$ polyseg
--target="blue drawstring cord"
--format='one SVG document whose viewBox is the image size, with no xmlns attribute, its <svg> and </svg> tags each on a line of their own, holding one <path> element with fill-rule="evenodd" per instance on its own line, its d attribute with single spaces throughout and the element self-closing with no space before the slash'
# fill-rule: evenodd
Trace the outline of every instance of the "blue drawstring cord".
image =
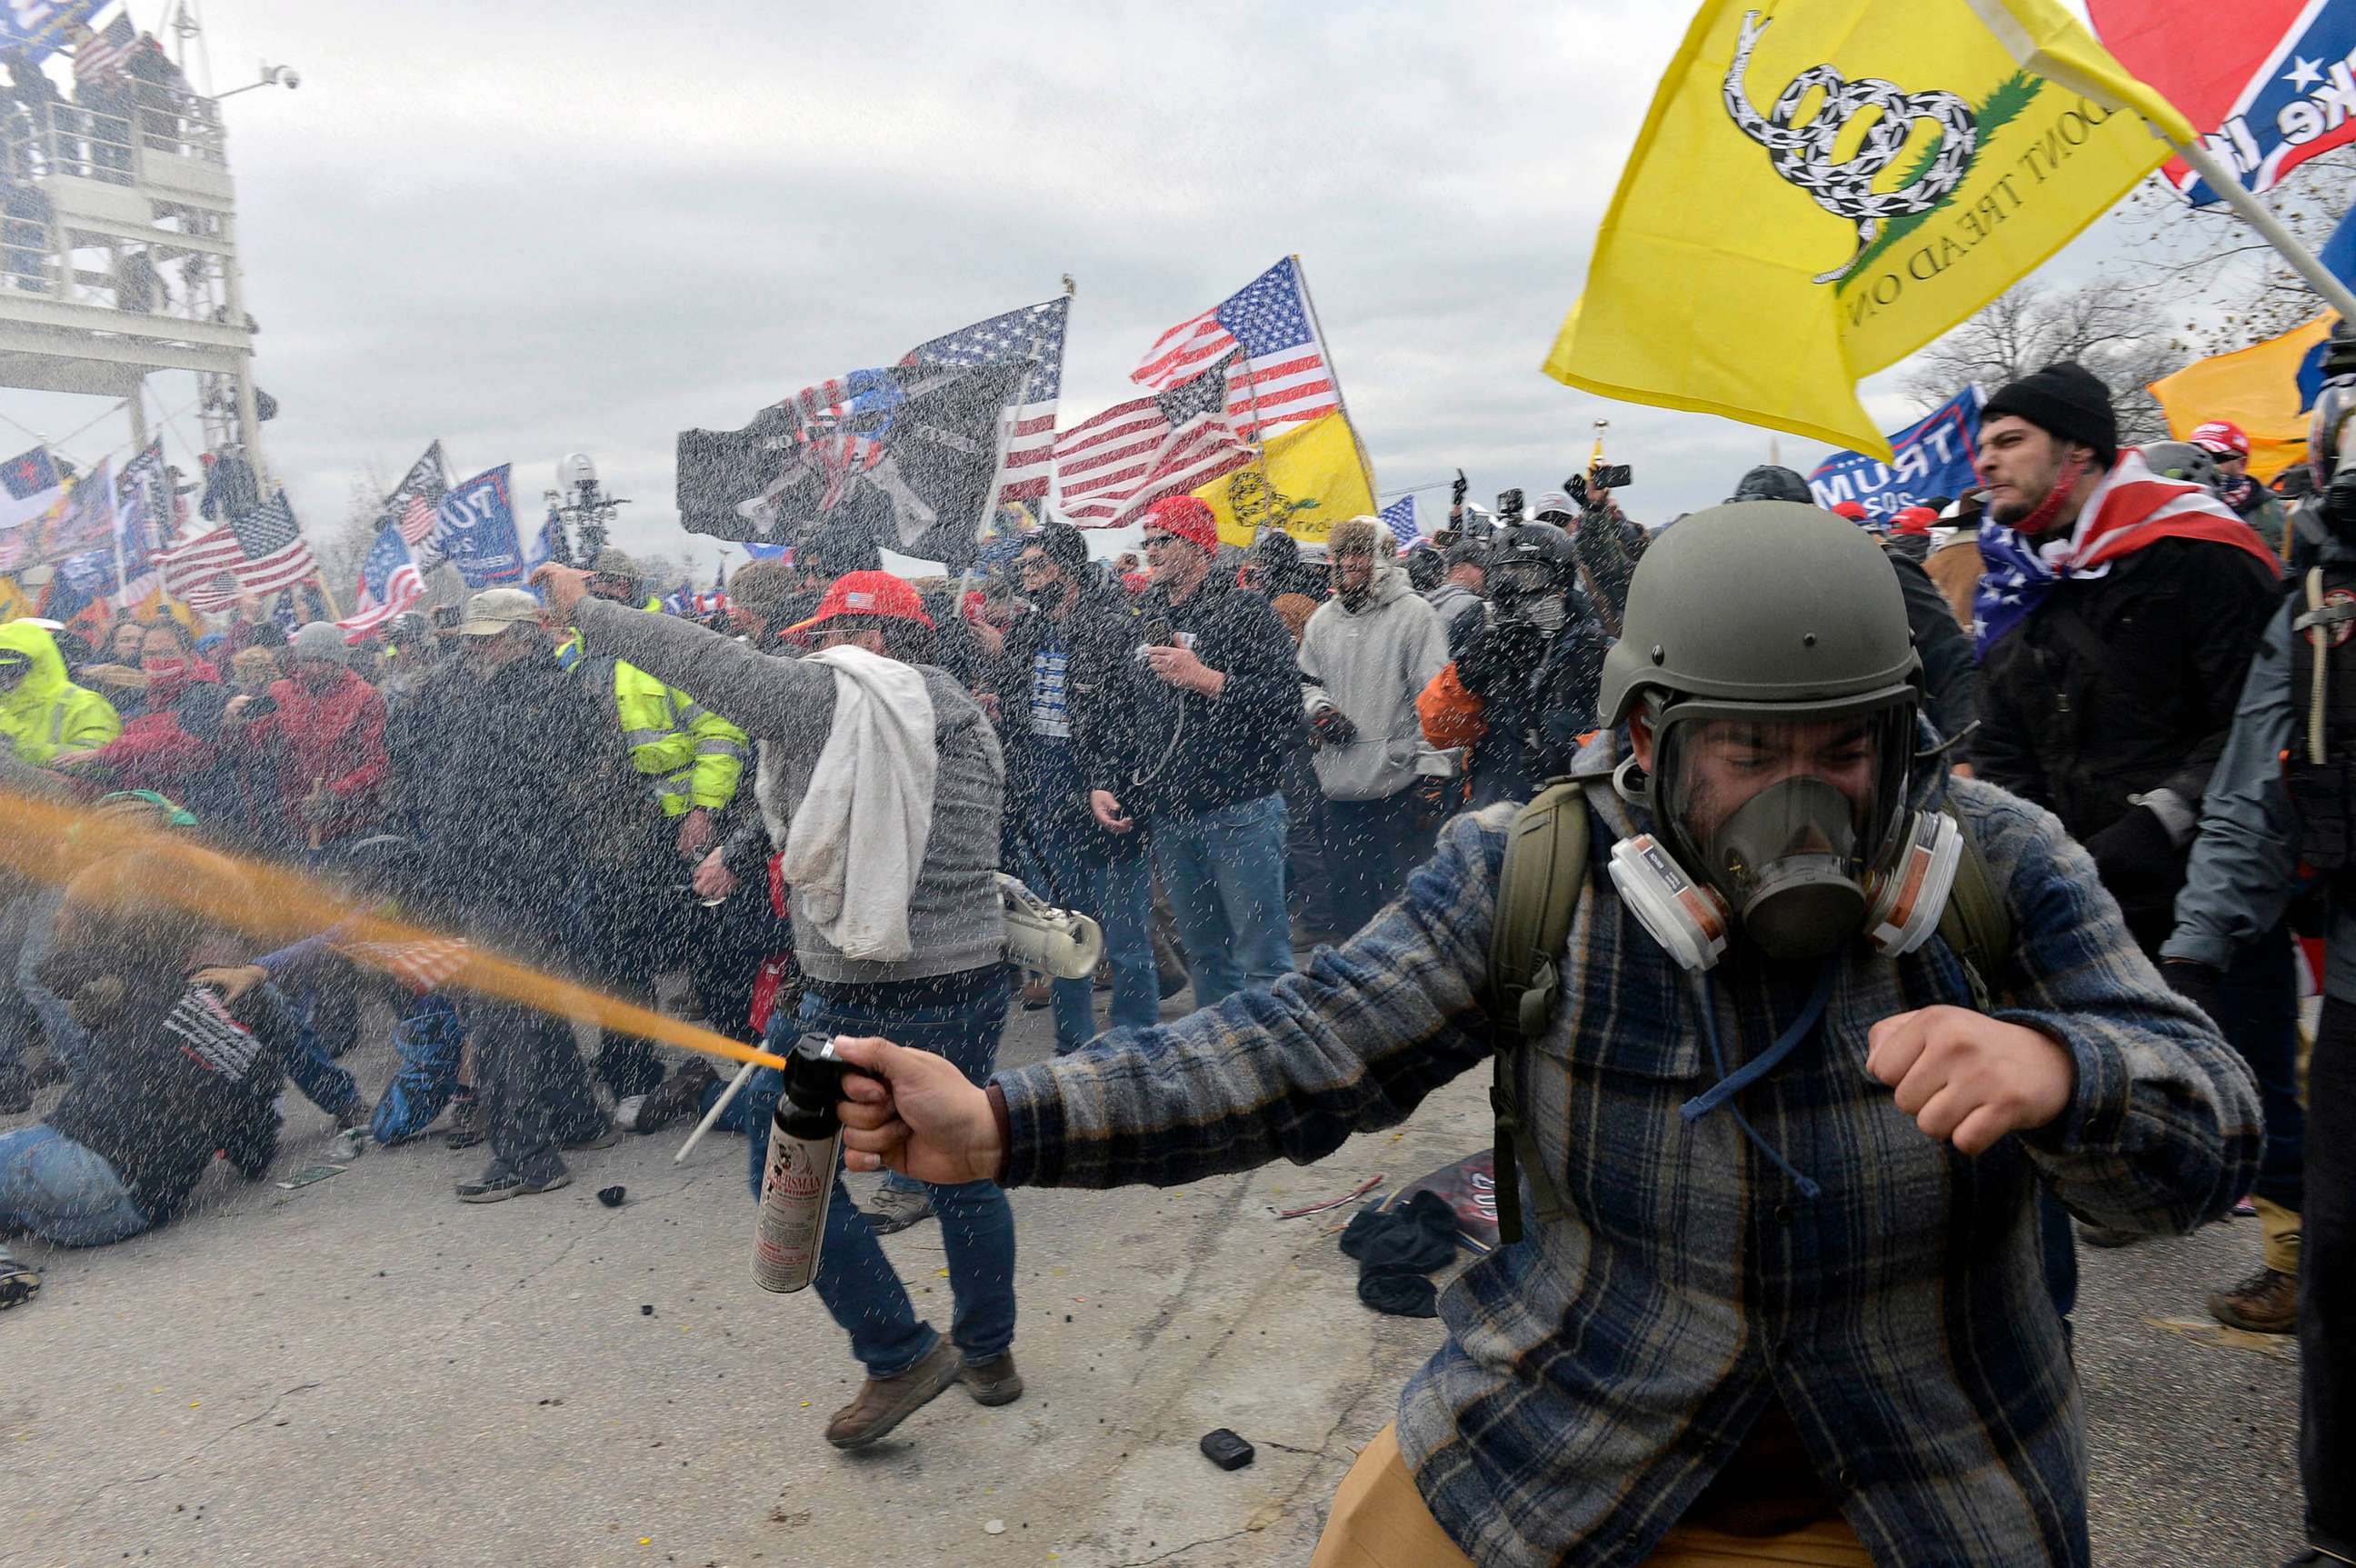
<svg viewBox="0 0 2356 1568">
<path fill-rule="evenodd" d="M 1728 1103 L 1734 1095 L 1771 1072 L 1816 1027 L 1825 1014 L 1838 971 L 1837 958 L 1826 959 L 1815 985 L 1801 1012 L 1762 1054 L 1729 1075 L 1715 1023 L 1710 978 L 1705 973 L 1697 977 L 1697 993 L 1705 1045 L 1719 1082 L 1680 1106 L 1680 1115 L 1691 1124 Z M 1777 1168 L 1788 1176 L 1804 1198 L 1815 1199 L 1821 1195 L 1820 1186 L 1796 1169 L 1756 1132 L 1739 1107 L 1729 1106 L 1740 1132 Z"/>
</svg>

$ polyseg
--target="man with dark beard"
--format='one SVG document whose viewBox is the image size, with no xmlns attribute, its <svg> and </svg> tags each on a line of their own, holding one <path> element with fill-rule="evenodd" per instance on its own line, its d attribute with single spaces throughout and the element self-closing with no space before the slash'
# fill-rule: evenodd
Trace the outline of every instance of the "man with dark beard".
<svg viewBox="0 0 2356 1568">
<path fill-rule="evenodd" d="M 1980 777 L 2050 809 L 2089 853 L 2138 944 L 2153 957 L 2169 935 L 2210 777 L 2226 743 L 2249 665 L 2278 598 L 2275 557 L 2251 528 L 2200 487 L 2156 477 L 2136 450 L 2120 451 L 2108 388 L 2079 364 L 2061 361 L 1999 390 L 1984 409 L 1976 466 L 1987 490 L 1980 548 L 1987 566 L 1974 607 L 1982 670 L 1971 762 Z M 2296 1041 L 2296 989 L 2287 929 L 2281 926 L 2240 949 L 2209 1002 L 2220 1028 L 2265 1084 L 2284 1081 Z M 2068 1267 L 2057 1233 L 2049 1264 L 2061 1300 L 2070 1297 Z M 2115 1245 L 2132 1239 L 2110 1228 L 2081 1231 L 2090 1244 Z"/>
</svg>

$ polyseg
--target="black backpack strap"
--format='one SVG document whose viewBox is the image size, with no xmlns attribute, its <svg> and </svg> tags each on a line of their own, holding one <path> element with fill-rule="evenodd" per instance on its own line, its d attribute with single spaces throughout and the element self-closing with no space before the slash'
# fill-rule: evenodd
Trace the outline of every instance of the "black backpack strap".
<svg viewBox="0 0 2356 1568">
<path fill-rule="evenodd" d="M 1492 1035 L 1494 1079 L 1491 1095 L 1496 1127 L 1493 1155 L 1501 1240 L 1509 1244 L 1522 1239 L 1518 1172 L 1527 1170 L 1540 1220 L 1560 1217 L 1564 1205 L 1519 1111 L 1519 1047 L 1544 1034 L 1563 979 L 1558 967 L 1587 873 L 1589 822 L 1585 779 L 1557 779 L 1521 808 L 1510 828 L 1497 887 L 1486 987 L 1482 1000 Z"/>
</svg>

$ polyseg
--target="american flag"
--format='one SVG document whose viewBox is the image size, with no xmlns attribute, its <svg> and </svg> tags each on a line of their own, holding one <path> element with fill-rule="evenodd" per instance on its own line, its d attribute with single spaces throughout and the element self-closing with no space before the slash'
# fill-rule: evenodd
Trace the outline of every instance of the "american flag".
<svg viewBox="0 0 2356 1568">
<path fill-rule="evenodd" d="M 243 589 L 260 596 L 291 586 L 318 574 L 318 565 L 303 536 L 283 489 L 267 500 L 233 519 L 229 526 L 243 555 L 232 567 Z"/>
<path fill-rule="evenodd" d="M 167 535 L 171 497 L 170 483 L 159 442 L 155 442 L 125 463 L 116 480 L 116 523 L 124 580 L 115 591 L 118 607 L 127 607 L 145 598 L 159 585 L 160 542 Z"/>
<path fill-rule="evenodd" d="M 423 596 L 423 585 L 411 544 L 398 523 L 387 522 L 380 531 L 361 565 L 354 615 L 336 621 L 353 641 L 418 602 Z"/>
<path fill-rule="evenodd" d="M 1411 492 L 1381 510 L 1377 516 L 1389 529 L 1403 552 L 1419 538 L 1415 497 Z"/>
<path fill-rule="evenodd" d="M 439 988 L 464 972 L 473 959 L 470 943 L 459 939 L 434 938 L 406 941 L 349 941 L 335 943 L 338 952 L 365 966 L 385 972 L 422 993 Z"/>
<path fill-rule="evenodd" d="M 106 27 L 75 49 L 72 56 L 72 73 L 76 82 L 121 77 L 124 66 L 138 46 L 137 33 L 125 15 L 118 14 Z"/>
<path fill-rule="evenodd" d="M 1280 427 L 1313 419 L 1340 407 L 1339 390 L 1310 311 L 1297 259 L 1288 256 L 1225 302 L 1166 331 L 1153 344 L 1132 374 L 1132 380 L 1162 391 L 1199 373 L 1216 361 L 1227 362 L 1227 413 L 1242 438 L 1258 441 Z"/>
<path fill-rule="evenodd" d="M 166 592 L 199 612 L 215 613 L 236 608 L 241 592 L 226 575 L 244 561 L 244 555 L 236 537 L 228 527 L 213 527 L 183 541 L 161 557 Z"/>
<path fill-rule="evenodd" d="M 1121 403 L 1063 434 L 1055 443 L 1055 460 L 1061 478 L 1063 515 L 1080 527 L 1111 527 L 1129 523 L 1156 500 L 1191 490 L 1254 460 L 1250 448 L 1237 436 L 1226 411 L 1224 366 L 1215 365 L 1196 378 L 1153 395 Z"/>
<path fill-rule="evenodd" d="M 1001 503 L 1042 499 L 1047 495 L 1054 468 L 1054 427 L 1060 386 L 1060 370 L 1069 311 L 1069 295 L 1004 313 L 917 346 L 904 358 L 904 364 L 937 364 L 958 367 L 1035 360 L 1035 368 L 1006 404 L 1006 440 L 997 499 Z"/>
<path fill-rule="evenodd" d="M 449 487 L 447 467 L 439 439 L 434 440 L 386 499 L 381 518 L 397 525 L 403 539 L 412 547 L 423 544 L 434 532 L 439 503 Z"/>
</svg>

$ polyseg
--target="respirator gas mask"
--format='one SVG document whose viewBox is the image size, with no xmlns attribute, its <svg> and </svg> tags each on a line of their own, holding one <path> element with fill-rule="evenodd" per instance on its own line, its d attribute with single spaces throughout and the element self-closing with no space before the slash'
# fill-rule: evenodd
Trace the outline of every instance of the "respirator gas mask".
<svg viewBox="0 0 2356 1568">
<path fill-rule="evenodd" d="M 1917 698 L 1911 689 L 1878 694 L 1847 710 L 1685 700 L 1653 708 L 1653 766 L 1639 786 L 1633 757 L 1615 780 L 1623 797 L 1646 806 L 1658 828 L 1615 844 L 1609 861 L 1613 886 L 1641 923 L 1687 970 L 1702 972 L 1719 961 L 1738 929 L 1772 960 L 1820 960 L 1862 933 L 1884 957 L 1913 951 L 1935 931 L 1961 857 L 1960 830 L 1944 812 L 1914 809 L 1911 798 Z"/>
</svg>

